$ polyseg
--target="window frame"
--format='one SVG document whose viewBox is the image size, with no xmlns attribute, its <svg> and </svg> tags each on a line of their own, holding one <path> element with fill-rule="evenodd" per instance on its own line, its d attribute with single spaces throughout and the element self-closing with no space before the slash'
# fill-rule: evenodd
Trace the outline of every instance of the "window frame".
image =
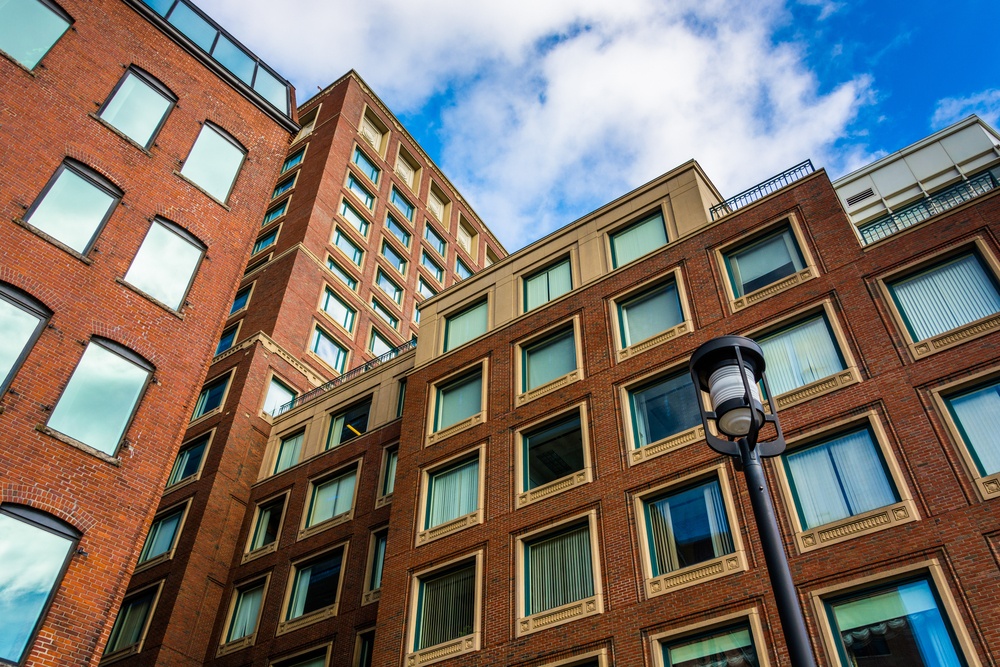
<svg viewBox="0 0 1000 667">
<path fill-rule="evenodd" d="M 438 460 L 431 464 L 420 469 L 420 485 L 417 506 L 417 528 L 414 546 L 419 547 L 452 535 L 466 529 L 484 523 L 485 519 L 485 487 L 486 461 L 485 442 Z M 432 478 L 437 475 L 462 466 L 474 460 L 477 462 L 477 507 L 475 511 L 454 518 L 434 526 L 427 526 L 433 490 Z"/>
<path fill-rule="evenodd" d="M 177 454 L 174 459 L 168 479 L 168 483 L 165 488 L 163 494 L 165 496 L 169 493 L 199 479 L 201 475 L 214 438 L 216 429 L 214 427 L 206 431 L 184 441 L 178 449 Z M 186 449 L 193 448 L 201 438 L 205 439 L 204 446 L 197 470 L 197 471 L 186 477 L 182 478 L 171 484 L 169 482 L 169 478 L 173 476 L 173 472 L 177 465 L 181 453 Z"/>
<path fill-rule="evenodd" d="M 271 206 L 267 209 L 261 223 L 262 228 L 266 227 L 275 221 L 283 217 L 287 214 L 288 206 L 294 194 L 290 194 Z"/>
<path fill-rule="evenodd" d="M 284 174 L 298 167 L 303 163 L 307 149 L 309 144 L 307 144 L 289 153 L 288 153 L 279 170 L 279 176 Z M 299 157 L 293 164 L 289 165 L 289 161 L 296 157 Z"/>
<path fill-rule="evenodd" d="M 396 473 L 398 469 L 398 461 L 399 443 L 397 442 L 382 448 L 382 453 L 378 483 L 376 494 L 375 507 L 376 509 L 392 502 L 394 491 Z M 397 459 L 393 467 L 393 490 L 386 492 L 386 487 L 388 480 L 388 473 L 389 463 L 393 456 Z"/>
<path fill-rule="evenodd" d="M 428 253 L 426 248 L 421 247 L 420 265 L 424 267 L 425 270 L 434 274 L 432 277 L 439 285 L 443 285 L 445 280 L 446 273 L 444 268 L 439 265 Z M 437 278 L 439 274 L 441 278 Z"/>
<path fill-rule="evenodd" d="M 324 283 L 324 288 L 321 292 L 317 309 L 320 312 L 331 322 L 352 337 L 357 323 L 357 309 L 348 303 L 333 287 L 330 283 Z M 349 326 L 334 318 L 332 314 L 327 311 L 327 304 L 331 298 L 339 302 L 345 309 L 351 313 Z"/>
<path fill-rule="evenodd" d="M 627 221 L 609 230 L 604 234 L 607 246 L 607 256 L 609 260 L 609 271 L 614 271 L 649 255 L 656 251 L 666 247 L 671 244 L 669 219 L 662 204 L 658 204 L 630 217 Z M 615 239 L 621 235 L 646 223 L 655 217 L 659 217 L 663 225 L 664 243 L 624 263 L 619 263 L 615 246 Z"/>
<path fill-rule="evenodd" d="M 140 552 L 139 558 L 132 574 L 151 568 L 161 563 L 172 559 L 174 555 L 188 515 L 192 498 L 190 497 L 185 500 L 158 511 L 154 517 Z M 145 552 L 150 532 L 159 520 L 169 517 L 178 512 L 180 517 L 169 548 L 165 552 L 144 561 L 141 560 L 143 551 Z"/>
<path fill-rule="evenodd" d="M 45 50 L 38 58 L 33 66 L 29 67 L 7 51 L 0 49 L 0 53 L 21 68 L 28 72 L 34 72 L 35 68 L 39 66 L 42 61 L 55 46 L 75 24 L 75 20 L 62 7 L 52 0 L 34 0 L 39 4 L 43 6 L 51 11 L 67 23 L 62 32 Z"/>
<path fill-rule="evenodd" d="M 616 359 L 620 363 L 637 355 L 677 339 L 694 331 L 694 324 L 689 297 L 681 266 L 676 266 L 662 274 L 641 283 L 613 297 L 609 304 L 612 317 Z M 629 302 L 642 297 L 668 285 L 672 283 L 676 291 L 682 319 L 675 325 L 649 337 L 626 345 L 624 331 L 623 308 Z"/>
<path fill-rule="evenodd" d="M 381 247 L 379 253 L 400 276 L 406 276 L 409 263 L 408 255 L 400 252 L 386 237 L 383 237 Z M 398 268 L 391 257 L 387 254 L 387 250 L 398 258 L 400 265 Z"/>
<path fill-rule="evenodd" d="M 293 146 L 306 137 L 312 134 L 315 129 L 316 123 L 318 119 L 319 113 L 323 105 L 320 103 L 310 110 L 302 112 L 299 116 L 299 122 L 300 128 L 298 132 L 291 142 L 290 146 Z"/>
<path fill-rule="evenodd" d="M 304 461 L 303 455 L 305 446 L 306 431 L 304 428 L 278 437 L 278 445 L 275 452 L 275 462 L 271 469 L 270 477 L 273 477 L 293 468 Z M 299 439 L 299 451 L 295 461 L 284 467 L 279 469 L 283 450 L 286 442 L 290 442 L 295 439 Z"/>
<path fill-rule="evenodd" d="M 221 334 L 214 353 L 213 354 L 213 359 L 235 347 L 239 336 L 239 332 L 243 322 L 243 318 L 234 323 L 225 327 L 224 328 Z M 226 337 L 228 332 L 232 332 L 232 340 L 226 348 L 221 350 L 219 348 Z"/>
<path fill-rule="evenodd" d="M 135 598 L 155 588 L 155 590 L 137 642 L 119 649 L 111 653 L 104 653 L 99 660 L 99 664 L 103 665 L 141 652 L 148 633 L 152 618 L 155 614 L 165 580 L 162 579 L 128 592 L 124 597 L 116 615 L 110 632 L 113 633 L 119 617 L 129 598 Z"/>
<path fill-rule="evenodd" d="M 363 470 L 364 457 L 358 457 L 345 462 L 330 471 L 326 471 L 309 478 L 303 511 L 302 511 L 296 541 L 300 541 L 319 533 L 352 520 L 357 510 L 359 483 Z M 313 507 L 314 497 L 317 487 L 349 475 L 352 470 L 355 475 L 353 493 L 349 510 L 309 525 L 310 516 Z"/>
<path fill-rule="evenodd" d="M 419 192 L 422 173 L 422 168 L 416 158 L 412 156 L 408 150 L 400 143 L 398 147 L 396 159 L 393 165 L 393 171 L 406 186 L 415 194 Z M 411 173 L 409 179 L 400 167 L 400 160 L 404 163 L 406 167 L 410 169 Z"/>
<path fill-rule="evenodd" d="M 308 647 L 277 658 L 269 658 L 267 663 L 268 667 L 301 667 L 316 658 L 322 657 L 323 661 L 323 667 L 329 667 L 333 643 L 329 641 L 318 646 Z"/>
<path fill-rule="evenodd" d="M 585 378 L 583 344 L 581 336 L 581 326 L 579 314 L 570 318 L 553 324 L 540 331 L 535 332 L 529 337 L 514 343 L 514 382 L 515 407 L 520 407 L 530 402 L 581 380 Z M 540 346 L 548 340 L 560 337 L 568 331 L 572 332 L 575 354 L 576 369 L 530 389 L 526 389 L 526 375 L 531 348 Z"/>
<path fill-rule="evenodd" d="M 374 395 L 370 394 L 351 401 L 344 406 L 340 406 L 335 410 L 328 411 L 327 416 L 324 420 L 326 436 L 323 441 L 323 451 L 329 451 L 341 447 L 347 443 L 368 433 L 372 424 L 372 408 L 374 401 Z M 334 426 L 337 420 L 343 417 L 347 424 L 347 415 L 367 405 L 365 430 L 346 440 L 343 439 L 343 430 L 337 443 L 332 443 Z"/>
<path fill-rule="evenodd" d="M 378 186 L 382 169 L 367 155 L 365 151 L 361 149 L 360 144 L 355 143 L 350 162 L 355 166 L 371 184 Z M 374 179 L 368 175 L 365 168 L 358 161 L 359 155 L 375 173 Z"/>
<path fill-rule="evenodd" d="M 252 297 L 256 281 L 253 281 L 239 288 L 234 295 L 233 302 L 227 318 L 228 319 L 239 313 L 245 311 L 249 305 Z M 243 306 L 238 309 L 234 309 L 240 295 L 243 291 L 247 291 L 246 300 Z"/>
<path fill-rule="evenodd" d="M 604 596 L 601 566 L 601 552 L 596 508 L 517 535 L 515 539 L 515 637 L 521 637 L 588 617 L 602 614 L 604 610 Z M 587 525 L 590 544 L 592 575 L 594 595 L 574 602 L 529 615 L 526 608 L 526 549 L 530 543 L 574 529 L 578 525 Z"/>
<path fill-rule="evenodd" d="M 270 580 L 272 572 L 270 570 L 262 575 L 254 575 L 239 583 L 234 584 L 230 589 L 228 609 L 216 652 L 216 657 L 220 657 L 254 645 L 259 632 L 264 609 L 269 589 Z M 262 587 L 261 600 L 258 610 L 253 632 L 237 639 L 227 640 L 231 627 L 239 598 L 245 591 L 257 588 L 257 583 Z"/>
<path fill-rule="evenodd" d="M 425 220 L 424 226 L 423 239 L 427 241 L 430 248 L 443 259 L 446 259 L 447 253 L 447 241 L 433 226 L 429 220 Z M 440 248 L 435 245 L 435 240 L 439 242 Z"/>
<path fill-rule="evenodd" d="M 579 286 L 577 277 L 575 274 L 572 254 L 568 254 L 549 262 L 544 268 L 519 275 L 521 304 L 521 312 L 526 313 L 536 310 L 570 293 Z M 564 265 L 568 265 L 570 277 L 570 289 L 562 294 L 552 297 L 541 303 L 529 308 L 528 294 L 529 282 L 545 275 L 547 286 L 549 272 Z"/>
<path fill-rule="evenodd" d="M 668 630 L 650 633 L 649 640 L 654 667 L 666 667 L 663 657 L 663 645 L 676 643 L 741 625 L 748 625 L 760 667 L 770 667 L 771 663 L 763 625 L 758 608 L 754 606 L 731 613 L 718 616 L 699 622 Z"/>
<path fill-rule="evenodd" d="M 322 621 L 337 616 L 340 605 L 343 600 L 345 571 L 347 570 L 350 539 L 345 539 L 317 550 L 295 559 L 289 565 L 287 580 L 279 613 L 277 627 L 275 635 L 279 636 Z M 331 554 L 339 549 L 341 550 L 341 561 L 335 602 L 330 605 L 302 615 L 293 619 L 287 618 L 295 587 L 297 575 L 302 566 L 308 566 L 321 557 Z"/>
<path fill-rule="evenodd" d="M 423 275 L 419 273 L 417 288 L 417 293 L 424 297 L 426 299 L 432 298 L 437 295 L 438 292 L 425 280 Z M 423 284 L 430 293 L 431 294 L 425 294 L 421 288 L 421 282 Z"/>
<path fill-rule="evenodd" d="M 591 450 L 588 407 L 586 401 L 580 401 L 570 406 L 517 426 L 514 435 L 514 474 L 515 510 L 560 494 L 593 481 L 593 456 Z M 525 474 L 527 466 L 526 457 L 526 434 L 571 417 L 575 412 L 580 422 L 584 466 L 582 470 L 576 471 L 557 479 L 531 489 L 525 490 L 526 481 Z"/>
<path fill-rule="evenodd" d="M 352 228 L 367 241 L 371 229 L 372 223 L 345 198 L 341 197 L 340 205 L 337 209 L 337 215 L 342 220 L 346 222 L 348 227 Z M 347 212 L 348 210 L 357 216 L 360 225 L 355 225 Z"/>
<path fill-rule="evenodd" d="M 393 185 L 390 189 L 389 203 L 410 222 L 414 224 L 414 218 L 417 212 L 416 207 Z M 408 208 L 404 209 L 397 201 L 397 199 L 403 202 Z"/>
<path fill-rule="evenodd" d="M 244 166 L 248 158 L 248 149 L 231 134 L 218 125 L 207 119 L 201 123 L 198 135 L 187 152 L 179 170 L 174 171 L 177 175 L 214 201 L 219 203 L 228 208 L 228 203 Z M 242 158 L 233 175 L 232 180 L 225 197 L 218 199 L 195 181 L 183 173 L 184 166 L 188 163 L 191 154 L 205 128 L 215 132 L 223 139 L 231 144 L 242 153 Z"/>
<path fill-rule="evenodd" d="M 484 552 L 480 549 L 415 571 L 410 577 L 410 591 L 404 648 L 406 664 L 427 665 L 463 654 L 479 651 L 480 647 L 483 623 L 482 609 L 483 601 L 483 568 Z M 422 610 L 422 581 L 446 573 L 451 570 L 463 567 L 469 564 L 473 566 L 475 581 L 473 607 L 473 623 L 472 632 L 452 640 L 416 650 L 417 631 Z"/>
<path fill-rule="evenodd" d="M 343 345 L 336 337 L 332 335 L 319 323 L 314 321 L 310 338 L 309 346 L 306 351 L 308 357 L 317 361 L 322 364 L 322 367 L 333 371 L 339 376 L 343 374 L 347 368 L 350 352 L 349 347 Z M 327 338 L 343 352 L 343 359 L 342 368 L 339 369 L 321 356 L 314 350 L 318 336 L 324 336 Z"/>
<path fill-rule="evenodd" d="M 16 308 L 38 318 L 38 323 L 12 364 L 10 369 L 5 377 L 0 377 L 0 396 L 4 395 L 8 389 L 45 329 L 53 314 L 43 303 L 28 293 L 11 284 L 0 281 L 0 300 L 4 301 Z"/>
<path fill-rule="evenodd" d="M 328 251 L 327 256 L 327 261 L 325 267 L 339 282 L 353 292 L 357 291 L 359 280 L 337 262 L 333 256 Z M 339 274 L 343 273 L 353 284 L 353 286 Z M 339 273 L 334 268 L 330 266 L 331 264 L 339 269 Z"/>
<path fill-rule="evenodd" d="M 674 451 L 704 439 L 704 427 L 700 420 L 695 425 L 640 447 L 636 435 L 636 415 L 632 406 L 633 402 L 631 397 L 634 392 L 641 391 L 657 383 L 683 376 L 690 377 L 690 372 L 688 368 L 689 356 L 681 361 L 638 377 L 620 385 L 618 393 L 624 422 L 628 425 L 625 429 L 625 445 L 628 451 L 627 458 L 630 467 Z M 700 394 L 696 392 L 696 400 L 704 401 Z"/>
<path fill-rule="evenodd" d="M 160 216 L 155 216 L 149 226 L 124 275 L 118 280 L 134 291 L 157 304 L 175 313 L 183 312 L 188 297 L 198 274 L 207 252 L 207 245 L 189 231 L 177 224 Z M 175 306 L 165 301 L 129 280 L 128 276 L 155 225 L 161 226 L 166 231 L 175 235 L 198 251 L 198 256 L 184 287 L 180 302 Z M 275 242 L 277 239 L 277 232 L 275 232 Z"/>
<path fill-rule="evenodd" d="M 471 259 L 473 263 L 477 262 L 479 254 L 479 233 L 474 226 L 462 212 L 460 212 L 456 229 L 456 245 Z M 462 233 L 468 236 L 470 247 L 467 249 L 461 240 Z"/>
<path fill-rule="evenodd" d="M 211 409 L 197 416 L 192 416 L 188 424 L 188 428 L 210 417 L 221 413 L 224 409 L 232 384 L 235 367 L 224 371 L 204 382 L 195 402 L 195 411 L 197 408 L 197 404 L 201 396 L 209 386 L 225 378 L 226 386 L 221 398 L 219 406 Z M 192 415 L 195 415 L 193 410 Z"/>
<path fill-rule="evenodd" d="M 413 238 L 412 230 L 395 218 L 391 213 L 387 211 L 386 216 L 385 229 L 404 246 L 407 252 L 410 250 Z M 399 234 L 391 228 L 395 226 L 399 228 Z M 405 235 L 405 240 L 401 237 Z"/>
<path fill-rule="evenodd" d="M 456 434 L 472 428 L 486 421 L 488 409 L 488 395 L 487 388 L 489 377 L 489 358 L 483 358 L 465 366 L 431 383 L 428 395 L 428 408 L 427 431 L 425 438 L 425 446 L 429 446 L 437 443 Z M 480 375 L 481 385 L 480 411 L 463 420 L 439 429 L 437 427 L 437 416 L 440 391 L 450 385 L 459 383 L 477 373 Z"/>
<path fill-rule="evenodd" d="M 376 327 L 372 326 L 370 331 L 366 348 L 367 352 L 375 358 L 381 357 L 383 354 L 387 354 L 397 347 L 397 345 L 393 345 L 391 340 L 386 336 Z M 387 351 L 380 354 L 375 354 L 374 345 L 376 339 L 380 339 L 389 349 Z"/>
<path fill-rule="evenodd" d="M 645 599 L 650 599 L 749 570 L 748 556 L 742 542 L 739 509 L 731 489 L 725 465 L 720 464 L 709 468 L 704 468 L 643 490 L 632 495 L 632 507 L 635 519 Z M 724 507 L 733 548 L 732 552 L 654 576 L 652 566 L 653 547 L 650 542 L 646 508 L 648 502 L 680 493 L 712 481 L 717 481 Z"/>
<path fill-rule="evenodd" d="M 362 268 L 364 263 L 365 252 L 363 248 L 352 238 L 350 234 L 344 232 L 340 226 L 336 224 L 331 241 L 333 248 L 352 264 L 358 268 Z M 357 261 L 348 256 L 346 251 L 338 245 L 337 240 L 342 237 L 347 240 L 350 245 L 360 255 Z"/>
<path fill-rule="evenodd" d="M 373 294 L 371 301 L 371 309 L 381 318 L 383 322 L 397 331 L 399 330 L 400 318 L 388 308 L 379 300 Z"/>
<path fill-rule="evenodd" d="M 440 318 L 443 324 L 438 327 L 441 334 L 441 342 L 440 349 L 442 354 L 448 353 L 461 348 L 483 337 L 492 330 L 493 318 L 490 295 L 484 295 L 476 294 L 473 301 L 467 301 L 441 314 Z M 484 331 L 471 338 L 452 346 L 449 345 L 449 332 L 450 326 L 455 319 L 481 307 L 486 307 L 486 327 Z"/>
<path fill-rule="evenodd" d="M 377 266 L 375 277 L 373 282 L 373 286 L 378 288 L 383 294 L 393 300 L 397 305 L 401 305 L 405 292 L 404 288 L 399 285 L 381 266 Z M 390 294 L 380 283 L 379 278 L 382 278 L 395 288 L 395 294 Z"/>
<path fill-rule="evenodd" d="M 824 425 L 820 428 L 788 439 L 786 450 L 774 467 L 778 485 L 792 529 L 797 552 L 801 554 L 915 521 L 921 520 L 910 486 L 907 482 L 894 449 L 883 426 L 882 418 L 874 409 L 869 411 Z M 871 436 L 872 443 L 885 466 L 886 479 L 894 488 L 899 500 L 891 504 L 810 528 L 805 528 L 799 512 L 799 507 L 786 466 L 786 457 L 800 449 L 823 443 L 862 429 L 867 429 Z"/>
<path fill-rule="evenodd" d="M 166 85 L 151 74 L 133 63 L 127 67 L 124 73 L 95 114 L 100 121 L 111 128 L 118 134 L 137 146 L 148 152 L 149 148 L 155 143 L 156 138 L 164 125 L 168 117 L 177 104 L 178 98 Z M 108 106 L 113 100 L 130 74 L 134 76 L 164 98 L 169 103 L 145 143 L 141 143 L 129 136 L 117 126 L 105 119 L 102 115 Z"/>
<path fill-rule="evenodd" d="M 269 201 L 275 201 L 279 198 L 295 189 L 300 171 L 296 171 L 285 178 L 280 178 L 273 188 Z"/>
<path fill-rule="evenodd" d="M 243 549 L 241 565 L 259 557 L 277 551 L 288 514 L 291 489 L 285 490 L 267 497 L 256 502 Z M 260 518 L 261 510 L 266 506 L 276 503 L 281 500 L 282 506 L 281 515 L 278 523 L 276 539 L 272 542 L 256 549 L 251 549 L 258 528 L 257 524 Z"/>
<path fill-rule="evenodd" d="M 376 545 L 380 535 L 384 534 L 387 544 L 388 532 L 388 525 L 384 525 L 370 530 L 369 535 L 367 555 L 363 585 L 362 606 L 376 602 L 380 599 L 381 589 L 381 585 L 377 588 L 372 588 L 376 551 Z M 383 546 L 382 557 L 383 581 L 384 579 L 384 571 L 386 548 Z"/>
<path fill-rule="evenodd" d="M 985 475 L 980 474 L 979 466 L 967 440 L 964 429 L 960 424 L 950 403 L 951 399 L 997 384 L 1000 380 L 1000 369 L 993 367 L 956 380 L 939 385 L 930 390 L 931 398 L 937 411 L 937 415 L 943 424 L 951 442 L 959 454 L 966 473 L 975 486 L 980 500 L 984 501 L 1000 497 L 1000 471 Z"/>
<path fill-rule="evenodd" d="M 475 275 L 475 271 L 468 266 L 460 257 L 456 255 L 455 268 L 455 276 L 457 281 L 467 280 Z"/>
</svg>

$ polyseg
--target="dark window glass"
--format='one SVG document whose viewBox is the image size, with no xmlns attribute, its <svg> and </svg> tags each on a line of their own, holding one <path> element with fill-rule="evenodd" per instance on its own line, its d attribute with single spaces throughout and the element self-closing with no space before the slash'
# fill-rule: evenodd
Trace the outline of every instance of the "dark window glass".
<svg viewBox="0 0 1000 667">
<path fill-rule="evenodd" d="M 579 414 L 569 418 L 545 425 L 527 432 L 523 435 L 524 452 L 523 491 L 527 491 L 572 474 L 585 468 L 581 422 Z"/>
</svg>

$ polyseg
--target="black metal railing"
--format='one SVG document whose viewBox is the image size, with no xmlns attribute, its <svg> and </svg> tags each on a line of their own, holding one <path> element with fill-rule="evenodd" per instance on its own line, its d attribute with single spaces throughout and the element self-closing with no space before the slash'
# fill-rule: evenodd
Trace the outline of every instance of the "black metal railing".
<svg viewBox="0 0 1000 667">
<path fill-rule="evenodd" d="M 811 160 L 806 160 L 773 177 L 726 200 L 710 209 L 711 219 L 714 221 L 734 212 L 814 172 L 814 168 Z"/>
<path fill-rule="evenodd" d="M 409 350 L 415 349 L 417 343 L 416 339 L 412 339 L 367 362 L 346 372 L 334 379 L 301 395 L 296 397 L 291 401 L 278 407 L 274 413 L 275 417 L 302 405 L 332 389 L 352 380 Z"/>
<path fill-rule="evenodd" d="M 965 202 L 983 195 L 999 187 L 997 178 L 990 172 L 985 172 L 896 211 L 884 217 L 859 227 L 863 245 L 868 245 L 897 233 Z"/>
</svg>

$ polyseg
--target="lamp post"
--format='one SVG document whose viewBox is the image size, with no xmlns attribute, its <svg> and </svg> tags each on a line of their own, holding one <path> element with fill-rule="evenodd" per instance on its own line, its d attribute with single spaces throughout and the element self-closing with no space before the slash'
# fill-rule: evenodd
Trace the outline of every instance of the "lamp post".
<svg viewBox="0 0 1000 667">
<path fill-rule="evenodd" d="M 785 443 L 764 371 L 765 363 L 761 348 L 750 339 L 739 336 L 723 336 L 706 342 L 696 350 L 690 361 L 690 371 L 695 387 L 710 396 L 712 409 L 707 411 L 700 397 L 698 402 L 707 442 L 714 451 L 738 458 L 737 468 L 743 471 L 761 541 L 769 576 L 789 651 L 792 667 L 816 667 L 802 611 L 792 579 L 760 458 L 777 456 L 785 450 Z M 764 424 L 772 424 L 776 436 L 771 441 L 757 442 Z M 764 410 L 758 385 L 763 380 L 769 413 Z M 719 435 L 715 435 L 709 427 L 709 421 L 714 422 Z"/>
</svg>

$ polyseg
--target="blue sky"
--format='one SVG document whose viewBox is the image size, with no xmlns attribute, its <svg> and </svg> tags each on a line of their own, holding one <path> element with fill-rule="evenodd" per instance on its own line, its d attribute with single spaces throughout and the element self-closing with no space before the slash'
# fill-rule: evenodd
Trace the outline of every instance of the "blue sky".
<svg viewBox="0 0 1000 667">
<path fill-rule="evenodd" d="M 209 14 L 296 85 L 300 102 L 350 69 L 356 69 L 424 147 L 510 251 L 515 250 L 694 157 L 727 197 L 809 157 L 834 178 L 976 111 L 995 126 L 1000 120 L 1000 60 L 995 49 L 1000 3 L 996 0 L 934 1 L 862 0 L 511 0 L 499 4 L 461 0 L 368 0 L 363 3 L 309 0 L 195 0 Z"/>
</svg>

